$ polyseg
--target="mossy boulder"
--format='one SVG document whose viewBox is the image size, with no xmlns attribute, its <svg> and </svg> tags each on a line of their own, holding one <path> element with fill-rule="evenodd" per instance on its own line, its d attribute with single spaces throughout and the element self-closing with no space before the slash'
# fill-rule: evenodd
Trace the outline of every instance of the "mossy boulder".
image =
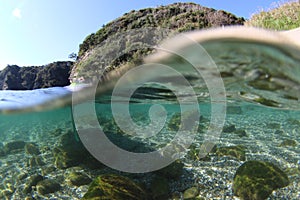
<svg viewBox="0 0 300 200">
<path fill-rule="evenodd" d="M 223 132 L 226 133 L 231 133 L 235 131 L 236 131 L 236 129 L 235 125 L 227 125 L 229 126 L 224 126 L 223 128 Z"/>
<path fill-rule="evenodd" d="M 40 151 L 38 147 L 35 143 L 27 143 L 25 146 L 25 153 L 31 155 L 39 155 L 40 153 Z"/>
<path fill-rule="evenodd" d="M 25 186 L 23 190 L 23 194 L 24 193 L 26 194 L 31 192 L 32 191 L 32 187 L 37 185 L 38 182 L 43 180 L 44 179 L 43 176 L 42 176 L 38 174 L 37 175 L 33 175 L 29 177 L 29 178 L 25 184 Z"/>
<path fill-rule="evenodd" d="M 19 140 L 15 140 L 17 141 L 12 141 L 5 144 L 3 148 L 3 149 L 6 155 L 7 154 L 8 154 L 16 152 L 21 150 L 25 148 L 24 147 L 26 144 L 26 142 Z"/>
<path fill-rule="evenodd" d="M 194 160 L 207 161 L 211 161 L 211 157 L 209 153 L 207 154 L 203 157 L 199 157 L 200 149 L 200 147 L 198 147 L 194 144 L 192 144 L 189 148 L 189 150 L 186 156 L 187 156 L 188 159 Z M 212 151 L 215 151 L 215 147 L 213 147 Z"/>
<path fill-rule="evenodd" d="M 242 129 L 236 129 L 238 130 L 234 131 L 234 134 L 238 136 L 239 137 L 247 137 L 248 136 L 246 131 Z"/>
<path fill-rule="evenodd" d="M 50 179 L 46 179 L 41 181 L 36 185 L 37 192 L 42 195 L 43 195 L 56 192 L 56 191 L 60 190 L 61 187 L 59 183 L 54 180 Z"/>
<path fill-rule="evenodd" d="M 107 174 L 96 177 L 93 181 L 89 187 L 87 193 L 83 196 L 82 200 L 97 200 L 103 199 L 130 200 L 144 200 L 148 199 L 147 196 L 146 192 L 137 184 L 130 179 L 126 177 L 118 175 L 110 174 Z"/>
<path fill-rule="evenodd" d="M 77 186 L 86 185 L 90 183 L 91 183 L 92 180 L 86 175 L 80 172 L 73 172 L 69 173 L 66 177 L 66 179 L 70 185 Z"/>
<path fill-rule="evenodd" d="M 31 167 L 41 166 L 45 165 L 45 163 L 41 157 L 39 156 L 35 156 L 31 157 L 28 161 L 28 166 Z"/>
<path fill-rule="evenodd" d="M 287 186 L 289 184 L 289 180 L 286 174 L 279 168 L 275 165 L 269 162 L 257 161 L 247 161 L 242 165 L 238 168 L 234 176 L 233 185 L 233 190 L 234 194 L 244 200 L 260 200 L 267 199 L 273 190 Z"/>
<path fill-rule="evenodd" d="M 243 161 L 247 158 L 246 157 L 245 153 L 246 155 L 245 147 L 241 145 L 236 145 L 238 146 L 219 147 L 217 148 L 215 153 L 220 157 L 223 156 L 228 156 L 233 157 L 239 160 Z"/>
<path fill-rule="evenodd" d="M 163 177 L 159 176 L 155 176 L 151 182 L 150 184 L 151 198 L 155 200 L 168 199 L 170 191 L 170 187 L 167 179 Z"/>
<path fill-rule="evenodd" d="M 60 136 L 57 147 L 54 148 L 52 152 L 54 157 L 54 163 L 56 167 L 56 168 L 63 169 L 79 165 L 85 165 L 86 167 L 94 169 L 103 167 L 104 166 L 89 153 L 81 142 L 77 140 L 74 132 L 70 131 L 69 132 Z"/>
<path fill-rule="evenodd" d="M 157 171 L 158 174 L 166 178 L 170 179 L 179 179 L 183 173 L 183 169 L 184 165 L 181 160 L 177 160 L 175 161 L 169 165 Z"/>
<path fill-rule="evenodd" d="M 196 198 L 199 194 L 199 188 L 194 186 L 192 187 L 191 187 L 185 190 L 183 194 L 183 199 L 188 200 L 188 199 L 191 200 Z"/>
<path fill-rule="evenodd" d="M 294 147 L 297 146 L 297 142 L 295 140 L 291 139 L 287 139 L 283 141 L 278 145 L 281 147 L 285 147 L 290 146 Z"/>
<path fill-rule="evenodd" d="M 242 110 L 243 109 L 239 106 L 227 106 L 226 113 L 229 114 L 238 114 L 239 115 L 243 113 Z"/>
</svg>

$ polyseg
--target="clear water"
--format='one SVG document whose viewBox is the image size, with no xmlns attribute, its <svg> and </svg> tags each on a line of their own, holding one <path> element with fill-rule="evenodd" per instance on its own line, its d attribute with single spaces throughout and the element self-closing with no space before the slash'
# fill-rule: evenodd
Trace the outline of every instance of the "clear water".
<svg viewBox="0 0 300 200">
<path fill-rule="evenodd" d="M 215 140 L 217 147 L 240 145 L 246 146 L 246 160 L 258 160 L 269 161 L 275 164 L 285 171 L 294 171 L 294 173 L 289 173 L 290 185 L 271 194 L 270 199 L 300 199 L 300 177 L 299 173 L 300 159 L 299 137 L 300 133 L 300 97 L 300 60 L 286 50 L 258 44 L 244 44 L 243 48 L 240 48 L 241 44 L 222 44 L 228 51 L 216 47 L 217 44 L 211 43 L 205 47 L 214 60 L 219 68 L 225 85 L 227 100 L 227 110 L 224 127 L 234 125 L 236 129 L 245 131 L 246 135 L 240 136 L 233 132 L 229 133 L 224 132 Z M 42 151 L 40 155 L 46 165 L 31 167 L 27 164 L 31 156 L 21 151 L 1 157 L 0 163 L 1 191 L 10 191 L 9 197 L 13 199 L 22 199 L 29 195 L 21 193 L 28 178 L 21 179 L 15 178 L 24 173 L 30 175 L 41 173 L 44 168 L 54 166 L 52 151 L 54 147 L 58 145 L 61 135 L 71 130 L 74 134 L 73 138 L 79 139 L 74 124 L 71 105 L 45 110 L 41 107 L 40 112 L 22 112 L 22 106 L 28 106 L 21 102 L 30 101 L 39 104 L 45 94 L 58 94 L 62 96 L 71 93 L 62 88 L 47 89 L 25 92 L 21 95 L 16 92 L 1 92 L 1 98 L 0 133 L 1 147 L 9 142 L 19 140 L 36 143 Z M 97 117 L 96 121 L 89 113 L 81 116 L 81 123 L 76 127 L 82 129 L 94 128 L 101 126 L 107 137 L 121 148 L 138 153 L 159 149 L 169 144 L 176 134 L 176 130 L 170 129 L 170 120 L 176 115 L 181 114 L 180 105 L 176 100 L 173 93 L 155 85 L 147 85 L 132 97 L 129 106 L 129 111 L 132 121 L 142 128 L 161 126 L 161 121 L 152 120 L 148 113 L 152 105 L 158 104 L 164 107 L 165 111 L 159 114 L 166 114 L 166 120 L 160 131 L 153 135 L 131 135 L 119 129 L 113 119 L 109 95 L 98 94 L 94 106 Z M 233 199 L 232 182 L 235 171 L 244 161 L 228 156 L 218 156 L 212 153 L 210 159 L 205 161 L 193 159 L 186 155 L 190 150 L 182 148 L 179 156 L 185 165 L 183 174 L 179 180 L 170 180 L 171 192 L 182 192 L 186 189 L 196 184 L 203 185 L 200 195 L 207 199 Z M 78 187 L 68 185 L 64 178 L 67 171 L 78 170 L 85 171 L 92 179 L 98 174 L 109 172 L 119 173 L 107 167 L 98 171 L 82 168 L 71 168 L 65 169 L 56 169 L 52 172 L 43 176 L 59 181 L 62 187 L 60 191 L 42 196 L 34 190 L 29 194 L 39 199 L 49 198 L 66 199 L 79 199 L 87 191 L 88 185 Z M 212 104 L 210 102 L 210 97 L 204 81 L 201 77 L 193 77 L 188 80 L 196 92 L 200 113 L 199 126 L 192 144 L 199 148 L 207 135 L 210 125 Z M 279 144 L 288 139 L 295 141 L 296 146 L 283 146 Z M 147 182 L 150 175 L 137 176 L 134 180 Z M 19 106 L 14 113 L 7 112 L 15 105 Z M 120 116 L 121 120 L 128 121 L 128 117 Z M 183 92 L 182 97 L 187 97 L 190 95 Z M 18 100 L 18 104 L 13 104 L 14 100 Z M 121 96 L 118 103 L 122 105 Z M 226 56 L 223 52 L 230 52 Z M 178 65 L 187 65 L 185 62 Z M 154 88 L 158 90 L 150 90 Z"/>
</svg>

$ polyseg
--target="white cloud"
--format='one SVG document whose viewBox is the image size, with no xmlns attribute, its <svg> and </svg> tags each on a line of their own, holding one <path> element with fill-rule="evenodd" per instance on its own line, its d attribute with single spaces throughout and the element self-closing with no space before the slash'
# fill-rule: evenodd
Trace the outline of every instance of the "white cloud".
<svg viewBox="0 0 300 200">
<path fill-rule="evenodd" d="M 17 18 L 20 19 L 22 18 L 21 11 L 19 8 L 16 8 L 12 11 L 12 15 Z"/>
</svg>

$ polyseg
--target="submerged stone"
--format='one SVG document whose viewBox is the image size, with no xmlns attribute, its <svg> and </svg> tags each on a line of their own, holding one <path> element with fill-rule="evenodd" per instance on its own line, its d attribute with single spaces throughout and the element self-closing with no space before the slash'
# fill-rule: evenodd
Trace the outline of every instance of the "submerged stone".
<svg viewBox="0 0 300 200">
<path fill-rule="evenodd" d="M 244 200 L 263 200 L 268 198 L 272 191 L 286 186 L 289 184 L 289 180 L 286 174 L 279 168 L 275 165 L 269 162 L 257 161 L 247 161 L 242 165 L 238 168 L 234 176 L 233 185 L 233 190 L 234 194 Z"/>
<path fill-rule="evenodd" d="M 226 113 L 229 114 L 235 114 L 239 115 L 243 113 L 242 110 L 243 109 L 239 106 L 227 106 L 226 111 L 227 109 Z"/>
<path fill-rule="evenodd" d="M 183 199 L 188 200 L 188 199 L 191 200 L 196 198 L 199 194 L 199 188 L 194 186 L 193 187 L 186 189 L 183 194 Z"/>
<path fill-rule="evenodd" d="M 244 161 L 246 158 L 245 153 L 246 155 L 245 147 L 241 145 L 236 145 L 238 146 L 219 147 L 217 148 L 215 153 L 219 156 L 228 156 L 236 158 L 239 160 Z"/>
<path fill-rule="evenodd" d="M 31 192 L 32 191 L 32 187 L 37 185 L 38 182 L 43 180 L 43 176 L 42 176 L 38 174 L 39 175 L 34 175 L 30 176 L 27 182 L 25 184 L 25 188 L 24 186 L 23 193 L 25 193 L 26 194 Z"/>
<path fill-rule="evenodd" d="M 247 137 L 247 132 L 246 131 L 242 129 L 237 129 L 239 130 L 234 131 L 234 134 L 240 137 Z"/>
<path fill-rule="evenodd" d="M 83 196 L 82 200 L 103 199 L 107 199 L 126 200 L 130 199 L 131 200 L 144 200 L 148 199 L 146 192 L 137 184 L 128 178 L 127 177 L 111 174 L 105 174 L 107 175 L 102 175 L 95 178 L 89 187 L 87 193 Z"/>
<path fill-rule="evenodd" d="M 281 147 L 285 147 L 290 146 L 294 147 L 297 146 L 297 142 L 295 140 L 291 139 L 287 139 L 283 141 L 278 145 Z"/>
<path fill-rule="evenodd" d="M 236 131 L 236 129 L 235 125 L 227 125 L 229 126 L 224 126 L 223 128 L 223 132 L 226 133 L 231 133 L 235 131 Z"/>
<path fill-rule="evenodd" d="M 157 173 L 161 175 L 166 178 L 177 179 L 179 179 L 183 173 L 183 169 L 184 165 L 182 161 L 178 160 L 175 161 L 169 165 L 157 171 Z"/>
<path fill-rule="evenodd" d="M 48 179 L 46 179 L 41 181 L 36 185 L 37 191 L 38 193 L 42 195 L 43 195 L 56 192 L 56 191 L 60 190 L 61 187 L 59 183 L 54 180 Z"/>
<path fill-rule="evenodd" d="M 35 143 L 27 143 L 25 146 L 25 152 L 26 154 L 35 155 L 39 155 L 40 153 L 40 151 L 38 147 Z"/>
<path fill-rule="evenodd" d="M 71 185 L 78 186 L 85 185 L 89 184 L 92 180 L 86 175 L 80 172 L 73 172 L 69 173 L 66 177 L 66 179 Z"/>
<path fill-rule="evenodd" d="M 28 162 L 28 165 L 31 167 L 41 166 L 45 165 L 45 164 L 41 157 L 39 156 L 34 156 L 30 158 Z"/>
<path fill-rule="evenodd" d="M 9 142 L 4 145 L 3 149 L 6 154 L 15 153 L 13 152 L 18 151 L 24 149 L 24 147 L 26 144 L 26 142 L 18 140 L 16 141 Z"/>
<path fill-rule="evenodd" d="M 168 199 L 170 191 L 170 187 L 167 179 L 163 177 L 157 176 L 151 181 L 150 186 L 151 195 L 152 199 L 157 200 L 164 199 Z"/>
</svg>

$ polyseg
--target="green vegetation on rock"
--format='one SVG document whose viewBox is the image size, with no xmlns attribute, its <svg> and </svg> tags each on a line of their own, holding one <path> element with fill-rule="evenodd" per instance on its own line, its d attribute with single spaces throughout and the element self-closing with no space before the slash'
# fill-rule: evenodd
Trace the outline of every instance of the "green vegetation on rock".
<svg viewBox="0 0 300 200">
<path fill-rule="evenodd" d="M 73 172 L 69 173 L 66 177 L 66 179 L 71 185 L 78 186 L 85 185 L 89 184 L 92 180 L 86 175 L 80 172 Z"/>
<path fill-rule="evenodd" d="M 56 191 L 60 190 L 61 187 L 59 183 L 54 180 L 50 179 L 46 179 L 41 181 L 36 185 L 37 192 L 42 195 L 43 195 L 56 192 Z"/>
<path fill-rule="evenodd" d="M 127 199 L 134 200 L 145 200 L 147 199 L 147 195 L 145 191 L 137 184 L 131 180 L 129 178 L 117 175 L 111 174 L 105 174 L 107 175 L 102 175 L 95 178 L 89 187 L 88 191 L 87 192 L 82 199 L 83 200 L 99 200 L 104 199 L 129 200 Z"/>
<path fill-rule="evenodd" d="M 239 160 L 243 161 L 246 159 L 245 152 L 246 154 L 245 150 L 245 147 L 241 145 L 236 145 L 238 146 L 219 147 L 217 147 L 216 150 L 216 154 L 219 156 L 228 156 L 236 158 Z"/>
<path fill-rule="evenodd" d="M 239 197 L 243 200 L 263 200 L 268 198 L 272 191 L 286 186 L 289 184 L 289 180 L 286 174 L 279 168 L 273 164 L 269 162 L 257 161 L 247 161 L 242 165 L 238 168 L 235 174 L 233 182 L 233 191 L 235 195 Z"/>
<path fill-rule="evenodd" d="M 160 176 L 155 176 L 153 180 L 151 181 L 150 186 L 151 195 L 152 199 L 157 200 L 164 199 L 168 199 L 170 191 L 170 187 L 168 181 L 169 183 L 168 179 L 165 178 Z"/>
<path fill-rule="evenodd" d="M 297 142 L 295 140 L 291 139 L 287 139 L 283 141 L 278 145 L 281 147 L 292 146 L 293 147 L 297 146 Z"/>
<path fill-rule="evenodd" d="M 74 83 L 83 80 L 89 82 L 102 79 L 106 73 L 113 70 L 121 65 L 136 63 L 140 63 L 143 57 L 154 51 L 153 47 L 165 39 L 177 33 L 206 28 L 230 25 L 241 25 L 245 22 L 243 18 L 239 18 L 225 11 L 208 8 L 192 3 L 177 3 L 169 5 L 153 8 L 148 8 L 129 12 L 104 26 L 98 31 L 87 36 L 80 46 L 77 62 L 72 70 L 70 78 Z"/>
<path fill-rule="evenodd" d="M 299 1 L 288 1 L 284 3 L 279 3 L 272 9 L 266 10 L 253 15 L 250 20 L 246 21 L 245 24 L 247 26 L 261 27 L 264 28 L 276 30 L 289 30 L 291 29 L 300 27 L 300 5 Z"/>
</svg>

